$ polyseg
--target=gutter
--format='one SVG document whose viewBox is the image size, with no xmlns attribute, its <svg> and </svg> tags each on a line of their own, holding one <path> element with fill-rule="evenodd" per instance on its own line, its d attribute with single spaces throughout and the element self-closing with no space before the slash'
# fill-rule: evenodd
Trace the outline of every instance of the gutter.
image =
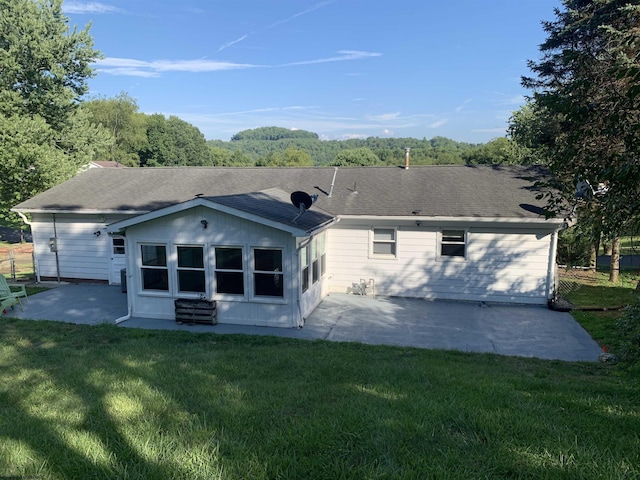
<svg viewBox="0 0 640 480">
<path fill-rule="evenodd" d="M 409 221 L 413 221 L 436 223 L 440 222 L 445 223 L 472 223 L 489 224 L 494 223 L 541 225 L 564 224 L 565 220 L 560 218 L 550 219 L 525 218 L 509 217 L 471 217 L 439 216 L 430 216 L 406 215 L 402 216 L 386 215 L 339 215 L 338 219 L 363 220 Z"/>
<path fill-rule="evenodd" d="M 18 214 L 25 213 L 52 214 L 52 213 L 61 214 L 113 214 L 139 215 L 149 213 L 151 210 L 101 210 L 95 209 L 91 210 L 87 209 L 53 209 L 31 208 L 13 208 L 10 210 Z"/>
</svg>

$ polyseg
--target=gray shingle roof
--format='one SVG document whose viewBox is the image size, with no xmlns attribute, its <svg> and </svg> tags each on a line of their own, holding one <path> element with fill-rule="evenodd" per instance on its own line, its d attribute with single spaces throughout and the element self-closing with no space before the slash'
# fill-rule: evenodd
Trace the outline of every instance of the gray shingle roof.
<svg viewBox="0 0 640 480">
<path fill-rule="evenodd" d="M 407 170 L 397 167 L 359 167 L 338 169 L 331 198 L 328 196 L 335 169 L 331 167 L 297 168 L 272 168 L 192 167 L 158 168 L 91 169 L 15 207 L 15 211 L 39 211 L 148 212 L 191 199 L 198 195 L 209 197 L 229 197 L 229 201 L 242 203 L 237 195 L 276 188 L 289 193 L 300 190 L 319 195 L 318 201 L 311 210 L 316 208 L 333 215 L 409 216 L 418 210 L 420 216 L 443 217 L 541 218 L 534 207 L 544 207 L 544 201 L 535 199 L 538 192 L 533 186 L 533 182 L 547 177 L 547 172 L 538 166 L 413 166 Z"/>
<path fill-rule="evenodd" d="M 300 215 L 300 211 L 290 203 L 290 194 L 277 188 L 272 188 L 263 191 L 240 194 L 211 197 L 203 197 L 208 200 L 223 205 L 285 225 L 307 231 L 313 230 L 328 222 L 332 221 L 335 217 L 317 208 L 313 208 Z"/>
</svg>

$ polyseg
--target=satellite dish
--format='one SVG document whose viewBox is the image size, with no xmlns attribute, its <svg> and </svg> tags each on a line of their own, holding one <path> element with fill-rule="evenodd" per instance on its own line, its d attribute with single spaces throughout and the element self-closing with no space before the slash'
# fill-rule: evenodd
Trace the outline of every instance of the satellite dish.
<svg viewBox="0 0 640 480">
<path fill-rule="evenodd" d="M 291 203 L 300 211 L 292 221 L 295 223 L 312 205 L 317 200 L 318 196 L 316 195 L 311 196 L 305 192 L 301 191 L 295 191 L 290 195 Z"/>
<path fill-rule="evenodd" d="M 585 200 L 591 200 L 595 193 L 590 183 L 586 180 L 583 180 L 578 183 L 576 187 L 575 196 L 576 200 L 584 199 Z"/>
<path fill-rule="evenodd" d="M 295 191 L 290 195 L 291 202 L 295 207 L 302 211 L 307 210 L 312 206 L 313 200 L 311 196 L 305 192 L 301 191 Z"/>
</svg>

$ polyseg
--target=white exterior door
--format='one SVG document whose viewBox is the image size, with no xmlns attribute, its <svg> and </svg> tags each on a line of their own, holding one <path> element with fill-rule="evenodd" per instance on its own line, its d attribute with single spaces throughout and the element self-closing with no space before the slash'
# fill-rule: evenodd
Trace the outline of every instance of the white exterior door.
<svg viewBox="0 0 640 480">
<path fill-rule="evenodd" d="M 118 236 L 113 236 L 111 239 L 110 266 L 110 274 L 109 283 L 113 285 L 117 285 L 121 284 L 121 270 L 126 267 L 126 258 L 125 241 L 124 237 Z"/>
</svg>

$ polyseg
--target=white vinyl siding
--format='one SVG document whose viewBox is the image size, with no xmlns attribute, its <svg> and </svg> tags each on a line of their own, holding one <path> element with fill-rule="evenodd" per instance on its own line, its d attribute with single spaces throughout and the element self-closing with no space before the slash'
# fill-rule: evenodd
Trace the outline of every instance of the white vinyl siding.
<svg viewBox="0 0 640 480">
<path fill-rule="evenodd" d="M 299 294 L 299 274 L 295 240 L 290 233 L 275 229 L 204 207 L 196 207 L 191 209 L 129 227 L 126 234 L 127 243 L 130 253 L 132 244 L 156 242 L 174 246 L 181 245 L 203 245 L 207 276 L 207 297 L 217 301 L 217 315 L 219 323 L 291 327 L 299 325 L 300 313 L 296 300 Z M 129 288 L 129 295 L 134 317 L 174 319 L 173 299 L 179 297 L 176 275 L 170 274 L 170 293 L 166 298 Z M 253 251 L 257 250 L 277 250 L 281 255 L 281 272 L 270 271 L 266 272 L 272 279 L 278 274 L 282 296 L 255 296 Z M 243 273 L 243 294 L 216 293 L 216 275 L 219 271 Z M 242 250 L 243 271 L 236 269 L 235 264 L 216 270 L 215 248 L 238 248 Z M 173 273 L 177 264 L 173 247 L 168 269 Z M 201 220 L 207 220 L 207 229 L 203 228 Z M 133 260 L 129 258 L 129 266 Z"/>
<path fill-rule="evenodd" d="M 110 264 L 113 247 L 111 238 L 106 233 L 106 224 L 121 220 L 130 217 L 130 215 L 108 215 L 105 222 L 98 222 L 98 215 L 88 214 L 55 214 L 58 251 L 58 258 L 61 278 L 74 279 L 109 280 Z M 51 214 L 41 214 L 37 213 L 32 215 L 32 231 L 34 248 L 37 260 L 38 273 L 41 277 L 52 278 L 57 278 L 56 258 L 55 253 L 51 252 L 49 246 L 49 239 L 55 236 Z M 99 230 L 102 235 L 95 235 Z"/>
<path fill-rule="evenodd" d="M 443 258 L 438 256 L 439 238 L 442 227 L 414 226 L 408 225 L 399 227 L 396 231 L 397 247 L 397 262 L 389 262 L 382 258 L 369 257 L 370 243 L 369 227 L 351 224 L 345 218 L 328 232 L 328 268 L 332 276 L 330 291 L 348 293 L 352 291 L 353 284 L 363 279 L 374 279 L 376 287 L 376 294 L 412 297 L 542 304 L 546 302 L 547 272 L 552 234 L 509 228 L 481 228 L 466 227 L 466 261 L 460 261 L 460 257 Z M 458 225 L 450 230 L 463 230 Z"/>
</svg>

